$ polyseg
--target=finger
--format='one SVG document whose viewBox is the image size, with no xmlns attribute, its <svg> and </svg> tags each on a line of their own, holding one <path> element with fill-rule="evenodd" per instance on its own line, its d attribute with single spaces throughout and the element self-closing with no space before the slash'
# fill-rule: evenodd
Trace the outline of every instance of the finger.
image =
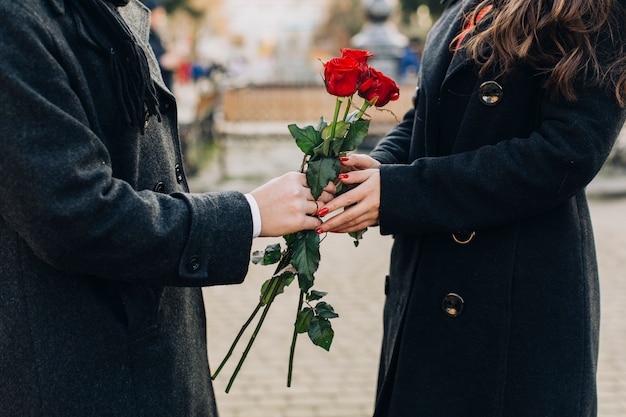
<svg viewBox="0 0 626 417">
<path fill-rule="evenodd" d="M 322 204 L 326 203 L 330 201 L 334 198 L 334 194 L 332 194 L 328 192 L 322 192 L 322 193 L 318 199 L 318 201 L 322 203 Z"/>
<path fill-rule="evenodd" d="M 350 205 L 355 201 L 350 193 L 346 193 L 329 201 L 325 203 L 323 207 L 320 207 L 320 210 L 318 210 L 318 215 L 323 217 L 343 207 Z"/>
<path fill-rule="evenodd" d="M 308 216 L 317 216 L 318 214 L 318 212 L 321 206 L 318 201 L 314 201 L 310 202 L 307 202 L 307 207 L 310 207 L 312 204 L 312 209 L 306 211 L 306 212 Z"/>
<path fill-rule="evenodd" d="M 347 233 L 357 231 L 376 224 L 376 222 L 371 219 L 367 216 L 360 216 L 347 222 L 337 225 L 333 222 L 329 221 L 325 222 L 319 227 L 320 231 L 326 232 L 341 233 Z M 330 220 L 336 220 L 334 218 Z"/>
<path fill-rule="evenodd" d="M 352 154 L 345 157 L 340 158 L 342 169 L 346 171 L 367 169 L 372 168 L 376 168 L 380 166 L 381 163 L 367 155 L 363 154 Z"/>
<path fill-rule="evenodd" d="M 370 192 L 368 188 L 361 185 L 336 197 L 326 203 L 324 214 L 320 213 L 321 217 L 325 215 L 343 207 L 346 207 L 363 200 L 363 199 L 367 197 Z"/>
<path fill-rule="evenodd" d="M 327 186 L 322 190 L 330 194 L 335 194 L 337 190 L 336 186 L 333 182 L 329 182 Z"/>
<path fill-rule="evenodd" d="M 322 222 L 318 217 L 308 216 L 308 215 L 302 220 L 300 230 L 315 230 L 319 229 L 322 224 Z"/>
<path fill-rule="evenodd" d="M 370 176 L 374 174 L 374 170 L 366 170 L 352 171 L 348 173 L 343 173 L 339 174 L 338 178 L 342 183 L 347 184 L 354 184 L 361 183 L 367 180 Z"/>
</svg>

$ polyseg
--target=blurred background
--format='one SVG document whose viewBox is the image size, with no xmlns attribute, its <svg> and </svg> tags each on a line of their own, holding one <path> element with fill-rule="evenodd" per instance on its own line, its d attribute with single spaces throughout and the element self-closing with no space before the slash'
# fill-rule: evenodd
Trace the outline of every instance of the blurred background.
<svg viewBox="0 0 626 417">
<path fill-rule="evenodd" d="M 289 135 L 287 123 L 315 124 L 320 117 L 331 118 L 335 100 L 323 88 L 321 62 L 340 55 L 341 47 L 366 49 L 376 54 L 370 64 L 396 80 L 401 88 L 401 99 L 384 107 L 389 111 L 372 111 L 370 134 L 358 151 L 366 152 L 410 107 L 425 37 L 441 12 L 440 0 L 160 0 L 143 0 L 152 9 L 153 25 L 151 40 L 161 62 L 163 73 L 178 101 L 181 135 L 192 192 L 228 190 L 247 192 L 271 178 L 299 168 L 302 156 Z M 298 295 L 295 287 L 278 297 L 229 395 L 223 392 L 244 346 L 240 346 L 214 383 L 221 417 L 370 417 L 373 409 L 381 335 L 384 278 L 387 273 L 391 238 L 373 229 L 367 232 L 358 249 L 347 236 L 327 235 L 321 245 L 322 258 L 316 278 L 316 289 L 329 292 L 327 299 L 341 316 L 333 321 L 335 339 L 329 353 L 312 345 L 306 336 L 300 337 L 296 350 L 293 386 L 286 389 L 287 362 Z M 626 309 L 626 221 L 626 137 L 622 134 L 601 174 L 588 187 L 600 265 L 602 300 L 601 348 L 598 373 L 599 417 L 626 417 Z M 242 325 L 258 301 L 260 285 L 271 275 L 271 267 L 252 266 L 243 285 L 205 288 L 209 354 L 211 367 L 215 370 Z M 255 239 L 253 250 L 264 249 L 267 244 L 282 243 L 281 239 Z M 246 344 L 250 331 L 242 339 Z"/>
<path fill-rule="evenodd" d="M 341 48 L 350 47 L 369 50 L 376 55 L 369 64 L 396 80 L 402 89 L 401 100 L 388 105 L 389 112 L 375 112 L 372 135 L 363 146 L 370 147 L 408 109 L 419 69 L 422 49 L 427 33 L 442 11 L 441 0 L 143 0 L 153 11 L 152 45 L 159 56 L 165 80 L 178 98 L 182 141 L 187 155 L 187 170 L 193 174 L 206 162 L 207 155 L 224 136 L 283 136 L 287 134 L 285 123 L 314 121 L 331 111 L 334 100 L 322 89 L 322 62 L 339 55 Z M 626 146 L 621 139 L 610 158 L 610 162 L 622 167 L 626 162 Z"/>
<path fill-rule="evenodd" d="M 376 54 L 369 64 L 395 79 L 402 88 L 401 101 L 388 105 L 389 112 L 376 112 L 381 121 L 372 136 L 378 136 L 403 115 L 409 105 L 420 63 L 422 45 L 426 35 L 441 11 L 439 0 L 210 0 L 144 0 L 153 13 L 152 39 L 166 79 L 178 99 L 182 141 L 185 147 L 187 170 L 193 174 L 205 163 L 207 151 L 214 150 L 215 142 L 227 136 L 285 136 L 287 122 L 313 122 L 332 111 L 335 102 L 322 87 L 322 62 L 339 55 L 341 48 L 350 47 L 368 50 Z"/>
</svg>

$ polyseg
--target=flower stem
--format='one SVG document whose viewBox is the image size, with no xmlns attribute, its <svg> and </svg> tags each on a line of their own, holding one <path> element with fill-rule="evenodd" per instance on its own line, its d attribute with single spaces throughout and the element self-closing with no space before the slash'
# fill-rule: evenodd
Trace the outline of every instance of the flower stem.
<svg viewBox="0 0 626 417">
<path fill-rule="evenodd" d="M 335 108 L 332 125 L 331 132 L 330 140 L 332 141 L 335 137 L 336 130 L 336 126 L 341 106 L 345 98 L 346 97 L 337 97 L 336 100 Z"/>
<path fill-rule="evenodd" d="M 241 357 L 233 374 L 230 379 L 225 392 L 228 393 L 238 373 L 242 366 L 253 343 L 274 300 L 280 287 L 278 284 L 274 285 L 271 284 L 267 286 L 267 291 L 261 295 L 261 301 L 266 299 L 267 292 L 271 292 L 262 314 L 256 327 Z M 214 380 L 230 357 L 244 332 L 263 305 L 262 301 L 257 304 L 255 309 L 248 319 L 244 324 L 232 344 L 230 349 L 215 373 L 210 377 Z M 291 263 L 291 258 L 293 254 L 293 248 L 289 245 L 282 256 L 275 270 L 274 274 L 273 281 L 285 279 L 276 275 Z"/>
<path fill-rule="evenodd" d="M 298 333 L 294 322 L 294 329 L 292 337 L 292 341 L 290 349 L 290 353 L 288 367 L 287 387 L 291 387 L 292 374 L 293 368 L 293 364 L 295 353 L 295 349 Z M 298 315 L 302 308 L 305 294 L 301 289 L 299 300 L 297 312 L 296 317 L 296 321 Z"/>
<path fill-rule="evenodd" d="M 301 173 L 305 172 L 305 169 L 307 162 L 308 155 L 306 154 L 305 154 L 301 163 L 300 170 Z"/>
<path fill-rule="evenodd" d="M 343 121 L 346 121 L 348 115 L 351 108 L 352 102 L 352 97 L 351 95 L 348 99 L 348 102 L 344 112 Z"/>
<path fill-rule="evenodd" d="M 235 339 L 232 344 L 228 352 L 215 372 L 211 377 L 212 380 L 215 380 L 222 369 L 228 360 L 231 356 L 235 348 L 238 343 L 244 332 L 250 324 L 264 303 L 259 302 L 254 310 L 247 320 L 241 328 Z"/>
<path fill-rule="evenodd" d="M 371 106 L 371 103 L 366 100 L 361 107 L 356 117 L 356 120 L 359 120 L 363 115 L 367 109 L 368 108 Z"/>
<path fill-rule="evenodd" d="M 236 377 L 242 366 L 244 361 L 252 346 L 268 312 L 271 306 L 272 302 L 269 302 L 265 307 L 257 325 L 243 353 L 241 358 L 236 367 L 234 372 L 230 379 L 225 391 L 227 393 L 229 392 Z"/>
</svg>

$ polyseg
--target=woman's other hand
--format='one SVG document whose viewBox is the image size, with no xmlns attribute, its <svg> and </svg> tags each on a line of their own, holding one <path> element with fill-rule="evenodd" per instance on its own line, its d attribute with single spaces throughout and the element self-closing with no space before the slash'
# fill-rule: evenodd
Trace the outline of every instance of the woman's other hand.
<svg viewBox="0 0 626 417">
<path fill-rule="evenodd" d="M 324 216 L 344 207 L 344 211 L 330 218 L 317 228 L 318 233 L 333 232 L 343 233 L 354 232 L 378 224 L 380 200 L 380 171 L 377 167 L 347 172 L 339 174 L 339 180 L 346 185 L 357 185 L 356 187 L 334 198 L 318 211 L 319 216 Z M 380 165 L 378 162 L 368 157 L 371 161 L 360 157 L 355 159 L 351 156 L 351 161 L 358 160 L 356 164 L 346 164 L 347 169 L 362 166 L 360 162 L 365 162 L 371 166 L 373 160 L 376 167 Z"/>
</svg>

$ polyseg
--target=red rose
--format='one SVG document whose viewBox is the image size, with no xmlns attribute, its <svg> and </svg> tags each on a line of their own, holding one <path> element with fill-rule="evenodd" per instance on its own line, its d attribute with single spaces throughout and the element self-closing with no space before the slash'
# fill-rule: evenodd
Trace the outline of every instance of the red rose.
<svg viewBox="0 0 626 417">
<path fill-rule="evenodd" d="M 355 59 L 359 64 L 361 68 L 366 69 L 368 68 L 367 61 L 368 59 L 375 56 L 368 51 L 364 50 L 359 50 L 344 48 L 340 50 L 343 57 L 347 57 Z"/>
<path fill-rule="evenodd" d="M 369 67 L 367 63 L 368 59 L 374 56 L 373 54 L 366 50 L 359 50 L 344 48 L 340 50 L 343 57 L 347 57 L 355 59 L 359 64 L 360 67 L 363 71 L 360 82 L 362 82 L 369 77 Z"/>
<path fill-rule="evenodd" d="M 329 94 L 340 97 L 347 97 L 351 96 L 356 92 L 363 73 L 361 66 L 356 59 L 349 57 L 339 57 L 330 60 L 324 64 L 324 83 Z"/>
<path fill-rule="evenodd" d="M 399 97 L 399 89 L 394 80 L 373 68 L 369 68 L 369 77 L 358 87 L 358 95 L 377 107 L 383 107 L 390 101 L 396 101 Z"/>
</svg>

